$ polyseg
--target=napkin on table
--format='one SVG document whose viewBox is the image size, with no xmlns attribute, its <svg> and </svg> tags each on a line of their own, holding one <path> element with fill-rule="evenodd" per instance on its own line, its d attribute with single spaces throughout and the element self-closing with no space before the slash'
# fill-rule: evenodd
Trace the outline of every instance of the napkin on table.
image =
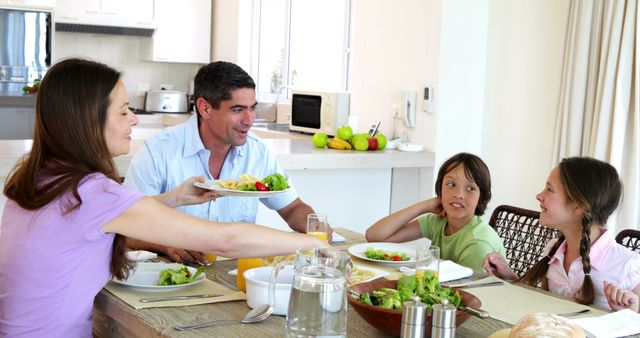
<svg viewBox="0 0 640 338">
<path fill-rule="evenodd" d="M 334 230 L 332 237 L 332 243 L 346 243 L 346 238 L 342 236 L 336 232 Z"/>
<path fill-rule="evenodd" d="M 144 261 L 157 258 L 157 254 L 152 252 L 142 250 L 138 250 L 136 251 L 129 251 L 127 252 L 127 256 L 130 260 L 137 261 Z"/>
<path fill-rule="evenodd" d="M 583 318 L 573 319 L 574 322 L 582 327 L 597 338 L 621 337 L 640 333 L 640 314 L 637 313 L 629 309 L 625 309 L 615 312 L 606 314 L 598 317 Z"/>
<path fill-rule="evenodd" d="M 161 292 L 153 291 L 149 292 L 140 290 L 137 288 L 120 285 L 109 281 L 104 288 L 133 308 L 138 309 L 157 307 L 168 307 L 185 306 L 238 300 L 243 300 L 247 298 L 244 292 L 234 290 L 208 279 L 204 279 L 199 283 L 174 290 Z M 201 298 L 172 301 L 165 301 L 146 303 L 141 303 L 138 299 L 149 297 L 198 295 L 200 294 L 220 294 L 223 296 L 210 298 Z"/>
<path fill-rule="evenodd" d="M 439 270 L 439 282 L 446 282 L 463 278 L 469 277 L 473 275 L 473 269 L 469 268 L 448 260 L 443 260 L 445 261 L 440 261 Z M 407 267 L 401 267 L 400 270 L 406 273 L 413 274 L 415 273 L 415 269 Z"/>
</svg>

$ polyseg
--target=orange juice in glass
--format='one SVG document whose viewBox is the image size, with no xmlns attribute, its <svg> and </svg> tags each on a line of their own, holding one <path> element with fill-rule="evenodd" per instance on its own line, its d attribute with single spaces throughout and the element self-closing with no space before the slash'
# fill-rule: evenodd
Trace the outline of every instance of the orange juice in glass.
<svg viewBox="0 0 640 338">
<path fill-rule="evenodd" d="M 208 265 L 211 265 L 215 263 L 217 259 L 217 255 L 213 253 L 205 253 L 205 256 L 208 262 L 207 266 Z"/>
<path fill-rule="evenodd" d="M 328 241 L 328 229 L 327 216 L 324 214 L 309 214 L 307 217 L 307 223 L 306 232 L 307 234 L 318 238 L 325 241 Z"/>
<path fill-rule="evenodd" d="M 246 282 L 244 278 L 243 273 L 247 270 L 257 267 L 262 267 L 264 264 L 264 258 L 240 258 L 238 261 L 237 276 L 236 281 L 238 290 L 242 291 L 246 291 Z"/>
</svg>

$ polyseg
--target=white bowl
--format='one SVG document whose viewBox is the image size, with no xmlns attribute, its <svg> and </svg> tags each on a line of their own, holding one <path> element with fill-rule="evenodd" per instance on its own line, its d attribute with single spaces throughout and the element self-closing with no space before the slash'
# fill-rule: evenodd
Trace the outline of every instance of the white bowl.
<svg viewBox="0 0 640 338">
<path fill-rule="evenodd" d="M 269 303 L 269 280 L 273 267 L 260 267 L 247 270 L 243 273 L 246 282 L 246 287 L 247 303 L 250 308 L 254 308 L 263 304 Z M 288 308 L 291 290 L 294 274 L 294 270 L 291 266 L 280 271 L 276 284 L 275 301 L 275 306 L 273 314 L 278 315 L 286 315 Z"/>
</svg>

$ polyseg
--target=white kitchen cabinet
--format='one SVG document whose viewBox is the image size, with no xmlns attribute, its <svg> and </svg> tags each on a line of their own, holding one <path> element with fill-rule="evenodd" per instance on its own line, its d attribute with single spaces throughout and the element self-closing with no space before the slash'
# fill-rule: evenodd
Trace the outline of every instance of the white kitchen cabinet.
<svg viewBox="0 0 640 338">
<path fill-rule="evenodd" d="M 0 6 L 7 7 L 17 8 L 22 9 L 54 9 L 56 2 L 56 0 L 0 0 Z"/>
<path fill-rule="evenodd" d="M 153 0 L 136 0 L 132 1 L 118 0 L 57 0 L 55 10 L 56 22 L 65 23 L 96 25 L 125 27 L 148 28 L 154 28 L 154 8 Z"/>
<path fill-rule="evenodd" d="M 174 0 L 154 0 L 155 14 L 154 18 L 157 29 L 151 39 L 141 42 L 141 57 L 146 60 L 164 62 L 201 63 L 200 64 L 210 63 L 211 32 L 211 0 L 186 0 L 180 1 L 178 6 Z"/>
<path fill-rule="evenodd" d="M 10 140 L 11 139 L 15 140 L 22 139 L 31 139 L 33 135 L 35 116 L 35 109 L 28 107 L 10 107 L 0 107 L 0 139 Z"/>
</svg>

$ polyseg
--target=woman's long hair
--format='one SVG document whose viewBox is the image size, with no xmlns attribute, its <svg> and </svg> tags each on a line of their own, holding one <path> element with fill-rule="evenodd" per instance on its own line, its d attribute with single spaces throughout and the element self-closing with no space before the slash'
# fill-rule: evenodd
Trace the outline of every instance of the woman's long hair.
<svg viewBox="0 0 640 338">
<path fill-rule="evenodd" d="M 36 210 L 60 197 L 67 214 L 81 207 L 82 200 L 78 192 L 78 186 L 87 175 L 99 172 L 119 183 L 120 179 L 104 138 L 104 131 L 107 115 L 107 109 L 110 103 L 109 95 L 118 82 L 121 74 L 106 65 L 83 59 L 67 59 L 52 66 L 42 81 L 37 94 L 35 128 L 32 149 L 13 169 L 5 185 L 4 194 L 26 210 Z M 111 273 L 118 278 L 124 278 L 133 263 L 126 258 L 124 238 L 116 233 L 111 264 Z"/>
<path fill-rule="evenodd" d="M 592 158 L 584 157 L 573 157 L 562 160 L 558 167 L 562 184 L 569 200 L 575 203 L 584 210 L 581 221 L 582 226 L 580 246 L 580 252 L 585 276 L 582 287 L 573 297 L 581 304 L 592 304 L 595 296 L 594 287 L 590 274 L 591 269 L 589 255 L 591 243 L 590 238 L 590 233 L 593 225 L 605 226 L 608 219 L 618 206 L 622 195 L 622 186 L 615 168 L 609 164 Z M 548 255 L 534 265 L 520 280 L 524 284 L 537 285 L 543 279 L 548 269 L 550 259 L 555 253 L 564 240 L 564 236 L 560 236 Z"/>
</svg>

